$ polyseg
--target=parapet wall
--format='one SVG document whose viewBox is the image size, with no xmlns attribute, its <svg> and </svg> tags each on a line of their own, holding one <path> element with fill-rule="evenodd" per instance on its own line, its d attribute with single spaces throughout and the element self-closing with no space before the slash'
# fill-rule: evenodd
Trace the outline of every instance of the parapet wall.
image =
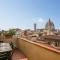
<svg viewBox="0 0 60 60">
<path fill-rule="evenodd" d="M 21 50 L 29 59 L 30 60 L 60 60 L 60 51 L 50 47 L 50 48 L 45 46 L 45 45 L 39 43 L 33 42 L 23 38 L 18 39 L 16 42 L 17 42 L 17 46 L 20 50 L 21 48 Z"/>
</svg>

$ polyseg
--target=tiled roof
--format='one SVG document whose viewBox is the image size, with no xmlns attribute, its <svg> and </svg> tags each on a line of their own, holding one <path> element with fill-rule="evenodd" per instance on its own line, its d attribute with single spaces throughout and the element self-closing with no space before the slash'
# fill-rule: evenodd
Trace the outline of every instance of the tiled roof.
<svg viewBox="0 0 60 60">
<path fill-rule="evenodd" d="M 60 40 L 60 36 L 56 35 L 46 35 L 48 36 L 43 36 L 44 38 L 51 39 Z"/>
</svg>

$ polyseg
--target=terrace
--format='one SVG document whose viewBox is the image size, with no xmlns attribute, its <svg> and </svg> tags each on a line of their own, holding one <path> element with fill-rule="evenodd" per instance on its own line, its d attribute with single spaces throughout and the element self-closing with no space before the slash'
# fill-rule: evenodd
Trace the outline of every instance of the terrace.
<svg viewBox="0 0 60 60">
<path fill-rule="evenodd" d="M 36 41 L 29 40 L 25 35 L 25 37 L 17 38 L 13 38 L 5 39 L 2 41 L 10 43 L 12 42 L 14 46 L 13 51 L 12 49 L 13 54 L 11 56 L 11 60 L 60 60 L 60 50 L 56 49 L 57 48 L 52 47 L 45 42 L 39 41 L 34 40 Z"/>
</svg>

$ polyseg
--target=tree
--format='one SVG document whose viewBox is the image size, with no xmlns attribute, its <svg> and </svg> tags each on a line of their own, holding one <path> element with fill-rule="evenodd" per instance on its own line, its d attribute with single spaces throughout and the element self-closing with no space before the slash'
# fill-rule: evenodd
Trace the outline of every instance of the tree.
<svg viewBox="0 0 60 60">
<path fill-rule="evenodd" d="M 9 31 L 9 35 L 15 35 L 16 31 L 12 29 L 10 30 Z"/>
<path fill-rule="evenodd" d="M 4 33 L 5 37 L 13 37 L 11 36 L 15 35 L 16 31 L 12 29 L 8 30 L 10 31 L 5 31 Z"/>
</svg>

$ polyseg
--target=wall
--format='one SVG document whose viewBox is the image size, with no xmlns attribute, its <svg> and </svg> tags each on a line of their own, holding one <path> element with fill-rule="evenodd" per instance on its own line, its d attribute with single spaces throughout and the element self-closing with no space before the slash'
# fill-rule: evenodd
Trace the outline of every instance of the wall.
<svg viewBox="0 0 60 60">
<path fill-rule="evenodd" d="M 60 51 L 58 52 L 53 51 L 46 48 L 41 47 L 44 45 L 40 46 L 39 42 L 38 44 L 34 42 L 24 39 L 19 39 L 16 41 L 17 45 L 17 46 L 20 50 L 21 48 L 22 53 L 23 51 L 24 53 L 29 59 L 30 60 L 60 60 Z"/>
</svg>

